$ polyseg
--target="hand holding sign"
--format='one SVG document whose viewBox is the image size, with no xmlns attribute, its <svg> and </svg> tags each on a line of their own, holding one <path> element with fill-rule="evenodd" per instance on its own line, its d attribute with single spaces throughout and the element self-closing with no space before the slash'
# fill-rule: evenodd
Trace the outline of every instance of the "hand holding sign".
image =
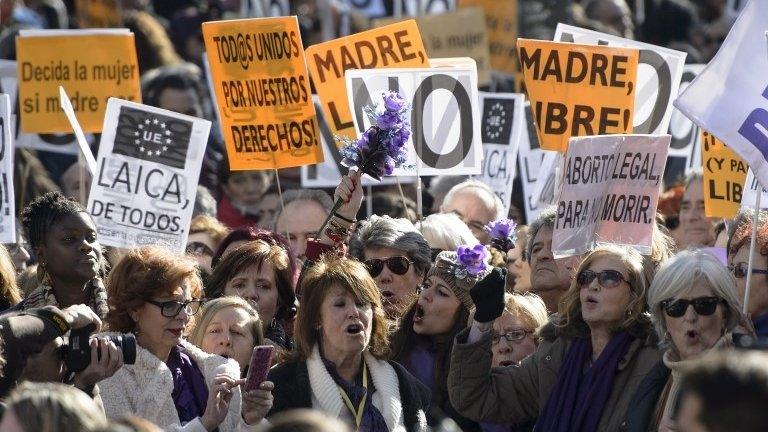
<svg viewBox="0 0 768 432">
<path fill-rule="evenodd" d="M 527 90 L 530 97 L 542 149 L 548 150 L 565 151 L 570 137 L 575 136 L 598 135 L 632 132 L 632 126 L 638 57 L 638 51 L 634 49 L 601 47 L 522 39 L 518 39 L 519 55 Z"/>
</svg>

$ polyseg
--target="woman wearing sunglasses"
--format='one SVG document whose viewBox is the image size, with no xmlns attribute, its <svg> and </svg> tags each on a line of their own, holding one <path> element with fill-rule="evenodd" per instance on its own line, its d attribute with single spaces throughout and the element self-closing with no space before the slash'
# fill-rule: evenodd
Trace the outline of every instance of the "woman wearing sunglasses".
<svg viewBox="0 0 768 432">
<path fill-rule="evenodd" d="M 396 219 L 385 216 L 374 216 L 361 222 L 356 234 L 350 241 L 349 252 L 351 256 L 366 264 L 370 274 L 375 280 L 383 299 L 387 315 L 392 319 L 398 319 L 406 307 L 415 299 L 418 288 L 431 264 L 429 246 L 424 238 L 408 219 Z"/>
<path fill-rule="evenodd" d="M 186 333 L 192 317 L 201 307 L 202 285 L 194 260 L 180 257 L 165 249 L 157 247 L 144 247 L 132 250 L 115 266 L 108 279 L 109 311 L 106 321 L 109 330 L 121 333 L 135 333 L 137 343 L 135 364 L 125 365 L 110 378 L 100 382 L 101 395 L 107 417 L 113 419 L 129 415 L 136 415 L 151 421 L 165 430 L 230 431 L 260 422 L 272 405 L 272 383 L 266 382 L 258 389 L 241 396 L 240 385 L 246 381 L 240 379 L 240 368 L 234 360 L 206 353 L 181 338 Z"/>
<path fill-rule="evenodd" d="M 728 257 L 729 266 L 737 282 L 737 295 L 743 301 L 745 295 L 747 279 L 751 278 L 750 296 L 748 302 L 748 310 L 757 336 L 768 337 L 768 223 L 762 223 L 758 226 L 755 251 L 752 258 L 752 274 L 748 275 L 749 254 L 752 229 L 751 215 L 741 223 L 731 239 Z"/>
<path fill-rule="evenodd" d="M 714 349 L 727 349 L 733 346 L 731 333 L 741 320 L 741 303 L 736 294 L 736 280 L 712 254 L 698 250 L 687 250 L 679 253 L 665 263 L 658 271 L 649 289 L 648 302 L 651 308 L 653 324 L 660 340 L 660 345 L 665 351 L 662 360 L 651 371 L 636 392 L 632 407 L 626 414 L 630 431 L 662 430 L 677 430 L 671 416 L 679 387 L 681 370 L 693 360 Z"/>
<path fill-rule="evenodd" d="M 559 312 L 538 333 L 543 338 L 535 353 L 521 362 L 520 366 L 492 368 L 492 323 L 503 311 L 503 282 L 489 283 L 484 279 L 470 292 L 477 310 L 470 329 L 463 331 L 457 336 L 452 355 L 448 385 L 451 401 L 460 413 L 472 419 L 487 422 L 520 424 L 536 421 L 536 431 L 615 431 L 620 429 L 634 391 L 647 373 L 660 360 L 660 351 L 649 338 L 652 330 L 645 300 L 647 284 L 643 267 L 643 257 L 632 249 L 615 246 L 601 246 L 588 254 L 578 267 L 577 276 L 560 302 Z"/>
</svg>

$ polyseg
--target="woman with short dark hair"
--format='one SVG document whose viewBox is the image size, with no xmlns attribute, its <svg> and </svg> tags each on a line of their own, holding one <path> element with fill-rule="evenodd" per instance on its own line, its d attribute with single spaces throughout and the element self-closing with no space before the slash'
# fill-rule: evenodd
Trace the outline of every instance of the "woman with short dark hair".
<svg viewBox="0 0 768 432">
<path fill-rule="evenodd" d="M 291 345 L 290 339 L 285 333 L 282 323 L 294 315 L 296 297 L 294 291 L 291 257 L 287 250 L 277 243 L 270 244 L 262 240 L 256 240 L 241 244 L 217 263 L 206 287 L 206 298 L 213 299 L 228 295 L 239 296 L 250 302 L 257 311 L 264 326 L 264 333 L 269 342 L 280 348 L 289 349 Z"/>
</svg>

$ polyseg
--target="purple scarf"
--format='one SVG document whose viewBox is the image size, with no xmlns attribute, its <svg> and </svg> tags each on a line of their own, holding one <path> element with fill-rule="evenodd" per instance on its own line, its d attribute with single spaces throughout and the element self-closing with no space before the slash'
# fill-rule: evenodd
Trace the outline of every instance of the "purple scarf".
<svg viewBox="0 0 768 432">
<path fill-rule="evenodd" d="M 626 332 L 622 331 L 614 335 L 598 358 L 584 374 L 584 367 L 592 354 L 591 339 L 575 338 L 570 346 L 559 371 L 557 381 L 550 394 L 535 426 L 535 432 L 566 432 L 570 431 L 593 432 L 597 430 L 606 403 L 613 387 L 613 381 L 620 362 L 626 354 L 634 338 Z"/>
<path fill-rule="evenodd" d="M 172 374 L 174 387 L 172 392 L 172 396 L 177 412 L 179 418 L 182 425 L 204 414 L 207 405 L 208 391 L 203 374 L 181 345 L 177 345 L 171 349 L 169 357 L 166 363 Z"/>
<path fill-rule="evenodd" d="M 362 371 L 357 379 L 353 383 L 349 383 L 340 376 L 336 371 L 336 367 L 334 363 L 322 357 L 325 367 L 335 382 L 348 396 L 355 407 L 359 406 L 362 400 L 365 399 L 361 423 L 357 431 L 362 432 L 388 432 L 388 427 L 382 415 L 379 411 L 373 404 L 372 396 L 375 391 L 372 380 L 369 375 L 367 390 L 362 384 Z M 353 419 L 355 414 L 352 414 Z"/>
</svg>

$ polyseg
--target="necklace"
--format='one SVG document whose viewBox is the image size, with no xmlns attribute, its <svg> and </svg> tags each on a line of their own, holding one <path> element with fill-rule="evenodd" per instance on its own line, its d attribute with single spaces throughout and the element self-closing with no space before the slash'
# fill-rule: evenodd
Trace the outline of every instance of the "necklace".
<svg viewBox="0 0 768 432">
<path fill-rule="evenodd" d="M 367 392 L 368 376 L 366 362 L 363 359 L 362 378 L 362 383 L 365 390 L 362 398 L 357 408 L 355 408 L 350 398 L 340 386 L 337 386 L 341 396 L 345 404 L 352 414 L 354 418 L 357 430 L 359 430 L 362 420 L 364 408 L 367 397 Z"/>
</svg>

